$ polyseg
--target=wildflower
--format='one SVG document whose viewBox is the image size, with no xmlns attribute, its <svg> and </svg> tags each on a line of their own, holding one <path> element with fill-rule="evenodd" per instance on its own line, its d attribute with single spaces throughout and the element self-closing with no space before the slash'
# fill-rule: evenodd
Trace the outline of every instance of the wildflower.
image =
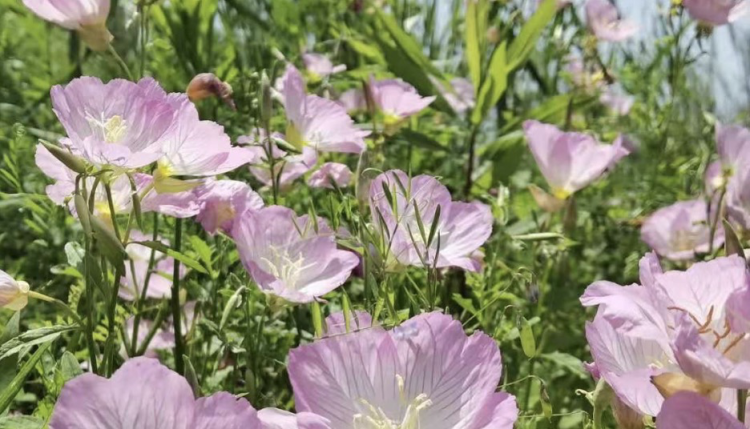
<svg viewBox="0 0 750 429">
<path fill-rule="evenodd" d="M 308 185 L 317 188 L 327 188 L 332 189 L 335 187 L 331 184 L 334 183 L 339 187 L 344 187 L 349 185 L 352 179 L 352 173 L 348 166 L 344 164 L 329 162 L 330 163 L 325 163 L 308 178 Z"/>
<path fill-rule="evenodd" d="M 213 180 L 194 190 L 200 205 L 200 210 L 196 219 L 209 234 L 215 234 L 218 229 L 230 234 L 237 217 L 241 216 L 246 210 L 256 210 L 261 208 L 264 204 L 260 196 L 245 183 L 231 180 Z"/>
<path fill-rule="evenodd" d="M 308 145 L 318 151 L 329 152 L 360 153 L 365 150 L 365 143 L 363 139 L 370 132 L 357 129 L 343 107 L 333 101 L 316 96 L 306 94 L 304 82 L 298 70 L 290 64 L 282 78 L 284 103 L 287 118 L 286 141 L 301 150 Z"/>
<path fill-rule="evenodd" d="M 426 97 L 422 97 L 414 87 L 405 82 L 400 79 L 376 80 L 371 75 L 368 87 L 374 104 L 381 116 L 386 128 L 397 128 L 405 119 L 418 113 L 424 109 L 435 100 L 434 96 Z"/>
<path fill-rule="evenodd" d="M 334 428 L 359 428 L 448 429 L 455 428 L 478 429 L 482 428 L 511 429 L 519 414 L 514 397 L 504 392 L 495 392 L 502 375 L 501 355 L 494 340 L 480 331 L 467 337 L 460 323 L 449 316 L 438 313 L 427 313 L 412 318 L 390 331 L 377 326 L 358 330 L 348 334 L 342 333 L 293 349 L 290 353 L 288 369 L 298 411 L 311 412 L 329 420 Z"/>
<path fill-rule="evenodd" d="M 666 401 L 657 417 L 656 424 L 657 429 L 676 429 L 691 428 L 744 429 L 745 427 L 742 423 L 720 406 L 696 393 L 683 391 L 676 394 Z"/>
<path fill-rule="evenodd" d="M 367 110 L 367 105 L 366 98 L 363 90 L 359 88 L 350 89 L 341 94 L 336 102 L 343 107 L 348 114 L 354 114 Z"/>
<path fill-rule="evenodd" d="M 66 29 L 76 31 L 84 42 L 94 51 L 103 51 L 107 50 L 113 37 L 106 27 L 106 20 L 110 10 L 110 0 L 83 0 L 79 1 L 57 0 L 23 0 L 24 5 L 39 17 Z"/>
<path fill-rule="evenodd" d="M 196 399 L 188 382 L 181 376 L 151 358 L 139 357 L 127 361 L 109 380 L 88 372 L 68 382 L 63 388 L 53 411 L 50 426 L 59 429 L 123 427 L 145 429 L 197 429 L 234 428 L 261 429 L 286 421 L 288 425 L 279 427 L 294 428 L 301 422 L 312 422 L 325 429 L 327 422 L 321 417 L 303 413 L 296 416 L 274 409 L 255 410 L 248 401 L 225 392 L 220 392 L 208 397 Z"/>
<path fill-rule="evenodd" d="M 357 256 L 350 252 L 337 249 L 334 235 L 323 219 L 311 219 L 307 216 L 297 217 L 291 209 L 278 206 L 271 206 L 252 211 L 246 211 L 240 218 L 236 219 L 232 234 L 236 241 L 241 260 L 253 279 L 264 292 L 297 303 L 311 302 L 342 285 L 349 277 L 352 271 L 359 263 Z"/>
<path fill-rule="evenodd" d="M 305 66 L 305 67 L 311 80 L 315 82 L 327 77 L 330 75 L 340 73 L 346 70 L 346 65 L 341 64 L 334 66 L 330 59 L 321 54 L 310 53 L 306 53 L 301 56 Z"/>
<path fill-rule="evenodd" d="M 529 120 L 524 123 L 524 130 L 532 153 L 555 198 L 564 199 L 593 182 L 599 177 L 618 160 L 627 155 L 629 151 L 620 145 L 607 145 L 599 143 L 594 137 L 585 134 L 561 131 L 555 126 Z"/>
<path fill-rule="evenodd" d="M 629 21 L 620 19 L 619 14 L 616 7 L 607 0 L 588 0 L 585 7 L 588 26 L 597 38 L 604 41 L 619 42 L 623 41 L 635 35 L 638 29 L 637 25 Z"/>
<path fill-rule="evenodd" d="M 480 271 L 481 265 L 472 255 L 491 236 L 493 220 L 491 210 L 487 205 L 476 202 L 469 203 L 452 201 L 448 189 L 433 177 L 425 175 L 416 176 L 410 179 L 402 170 L 391 170 L 376 177 L 370 185 L 370 199 L 372 218 L 385 235 L 389 250 L 401 264 L 442 268 L 454 266 L 471 271 Z M 392 199 L 390 201 L 384 188 L 388 188 Z M 434 235 L 430 237 L 434 225 Z"/>
<path fill-rule="evenodd" d="M 30 288 L 28 283 L 24 281 L 17 281 L 5 272 L 0 270 L 0 308 L 5 308 L 15 311 L 19 311 L 27 305 Z"/>
<path fill-rule="evenodd" d="M 683 0 L 681 4 L 685 7 L 692 18 L 711 25 L 723 25 L 731 23 L 744 16 L 748 11 L 748 5 L 746 1 L 742 0 Z"/>
<path fill-rule="evenodd" d="M 280 187 L 284 188 L 313 168 L 317 162 L 318 158 L 316 150 L 311 147 L 304 147 L 300 154 L 290 154 L 280 149 L 276 143 L 272 141 L 272 155 L 274 159 L 273 178 Z M 249 169 L 253 176 L 266 186 L 272 186 L 270 164 L 267 155 L 266 144 L 263 131 L 256 130 L 253 134 L 239 137 L 238 142 L 242 144 L 252 144 L 247 148 L 255 154 L 255 161 L 251 163 Z M 284 140 L 284 135 L 273 132 L 272 139 Z"/>
<path fill-rule="evenodd" d="M 706 203 L 703 199 L 678 202 L 667 207 L 661 208 L 648 217 L 644 222 L 641 228 L 641 239 L 660 255 L 675 260 L 693 259 L 696 253 L 707 253 L 711 247 L 710 241 L 711 237 L 709 222 L 714 220 L 708 218 L 708 208 Z M 723 244 L 724 235 L 722 225 L 718 225 L 713 237 L 713 249 Z"/>
</svg>

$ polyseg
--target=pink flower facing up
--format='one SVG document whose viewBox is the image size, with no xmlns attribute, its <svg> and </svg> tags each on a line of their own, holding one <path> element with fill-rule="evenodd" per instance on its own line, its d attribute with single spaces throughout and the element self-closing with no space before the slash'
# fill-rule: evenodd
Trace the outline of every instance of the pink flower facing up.
<svg viewBox="0 0 750 429">
<path fill-rule="evenodd" d="M 598 178 L 608 169 L 612 168 L 616 162 L 625 156 L 630 152 L 621 144 L 608 145 L 599 143 L 595 138 L 586 134 L 571 132 L 563 132 L 554 126 L 531 120 L 524 122 L 524 130 L 529 146 L 538 166 L 550 187 L 554 197 L 562 200 L 588 185 Z"/>
<path fill-rule="evenodd" d="M 344 164 L 329 162 L 330 163 L 325 163 L 308 178 L 308 185 L 315 188 L 327 188 L 332 189 L 334 188 L 333 183 L 339 188 L 348 186 L 351 182 L 352 178 L 352 173 L 348 166 Z"/>
<path fill-rule="evenodd" d="M 140 295 L 148 277 L 148 286 L 145 297 L 158 299 L 171 297 L 172 278 L 174 267 L 174 259 L 160 252 L 155 252 L 155 265 L 149 276 L 149 265 L 152 249 L 134 242 L 151 241 L 153 237 L 133 229 L 130 236 L 131 243 L 126 248 L 129 257 L 133 262 L 134 271 L 127 265 L 125 276 L 121 277 L 121 286 L 119 290 L 119 295 L 122 299 L 133 300 Z M 180 278 L 184 277 L 188 273 L 183 264 L 180 268 Z M 168 245 L 165 239 L 160 241 Z"/>
<path fill-rule="evenodd" d="M 656 420 L 656 429 L 685 429 L 690 428 L 723 429 L 745 429 L 744 425 L 732 415 L 715 403 L 696 393 L 684 391 L 678 393 L 666 400 Z"/>
<path fill-rule="evenodd" d="M 641 239 L 660 255 L 673 260 L 682 260 L 694 258 L 696 253 L 707 253 L 710 248 L 710 230 L 708 222 L 708 206 L 704 200 L 691 200 L 676 203 L 656 211 L 645 220 L 641 228 Z M 723 228 L 719 225 L 713 239 L 713 249 L 723 244 L 724 237 Z"/>
<path fill-rule="evenodd" d="M 317 151 L 311 147 L 304 147 L 300 154 L 292 155 L 278 148 L 276 144 L 272 142 L 272 153 L 274 160 L 274 173 L 273 177 L 281 188 L 285 188 L 297 179 L 312 169 L 318 161 Z M 238 143 L 252 145 L 247 148 L 255 154 L 256 161 L 252 162 L 249 168 L 254 177 L 266 186 L 272 186 L 272 179 L 266 150 L 263 146 L 267 143 L 263 137 L 264 133 L 262 130 L 256 130 L 253 134 L 239 137 Z M 284 140 L 284 136 L 278 133 L 274 133 L 271 138 Z"/>
<path fill-rule="evenodd" d="M 650 377 L 667 373 L 681 377 L 713 399 L 719 399 L 731 409 L 731 402 L 736 395 L 732 389 L 745 388 L 750 382 L 750 362 L 746 361 L 747 340 L 744 332 L 733 332 L 729 306 L 736 295 L 744 290 L 747 278 L 743 259 L 735 256 L 695 264 L 686 271 L 672 271 L 663 273 L 655 256 L 649 253 L 641 261 L 641 285 L 634 285 L 622 287 L 608 282 L 596 282 L 588 287 L 581 300 L 584 306 L 599 306 L 595 320 L 587 325 L 586 334 L 600 375 L 611 385 L 620 399 L 631 408 L 645 415 L 657 415 L 664 398 L 650 382 Z"/>
<path fill-rule="evenodd" d="M 343 107 L 336 102 L 314 95 L 308 95 L 305 91 L 305 84 L 298 70 L 292 65 L 288 65 L 282 79 L 284 104 L 287 117 L 286 141 L 301 150 L 307 146 L 323 152 L 361 153 L 366 147 L 364 139 L 370 132 L 358 129 Z"/>
<path fill-rule="evenodd" d="M 113 37 L 106 27 L 106 20 L 110 10 L 110 0 L 105 0 L 23 0 L 24 5 L 41 18 L 69 30 L 77 31 L 81 38 L 93 51 L 106 51 Z"/>
<path fill-rule="evenodd" d="M 291 209 L 278 206 L 271 206 L 255 211 L 247 211 L 236 221 L 232 234 L 235 239 L 243 264 L 259 287 L 265 292 L 295 303 L 304 303 L 311 302 L 342 285 L 349 277 L 352 271 L 359 263 L 358 257 L 353 253 L 337 249 L 334 235 L 323 219 L 312 220 L 305 216 L 297 217 Z"/>
<path fill-rule="evenodd" d="M 410 178 L 401 170 L 391 170 L 376 177 L 370 185 L 370 199 L 372 219 L 383 233 L 390 253 L 403 265 L 432 266 L 439 268 L 456 267 L 475 272 L 481 270 L 481 265 L 473 255 L 486 241 L 491 236 L 493 220 L 490 208 L 482 203 L 476 202 L 469 203 L 452 201 L 449 191 L 432 176 L 422 175 Z M 437 225 L 432 241 L 428 235 L 437 217 Z M 388 188 L 391 196 L 396 201 L 390 201 L 384 188 Z M 424 227 L 420 231 L 418 217 Z"/>
<path fill-rule="evenodd" d="M 312 53 L 306 53 L 302 55 L 302 59 L 309 77 L 312 81 L 318 81 L 330 75 L 340 73 L 346 70 L 346 65 L 342 64 L 334 66 L 330 59 L 324 55 Z"/>
<path fill-rule="evenodd" d="M 97 78 L 84 77 L 75 79 L 65 86 L 55 85 L 51 91 L 53 109 L 65 129 L 68 138 L 62 140 L 63 145 L 70 147 L 73 153 L 98 166 L 108 165 L 121 168 L 138 168 L 151 164 L 162 156 L 162 145 L 170 137 L 177 108 L 170 100 L 154 79 L 146 78 L 136 83 L 120 79 L 113 80 L 105 84 Z"/>
<path fill-rule="evenodd" d="M 748 10 L 748 3 L 744 0 L 683 0 L 682 5 L 685 7 L 692 18 L 711 25 L 723 25 L 731 23 L 744 16 Z"/>
<path fill-rule="evenodd" d="M 623 41 L 635 35 L 638 30 L 638 26 L 630 21 L 620 19 L 619 14 L 616 7 L 607 0 L 588 0 L 585 7 L 588 26 L 597 38 L 604 41 L 619 42 Z"/>
<path fill-rule="evenodd" d="M 69 381 L 63 388 L 52 415 L 50 426 L 56 429 L 107 428 L 170 429 L 325 429 L 329 423 L 321 417 L 307 413 L 295 415 L 274 409 L 255 410 L 248 401 L 225 392 L 220 392 L 211 396 L 196 399 L 187 381 L 181 376 L 151 358 L 140 357 L 128 361 L 109 379 L 88 373 Z"/>
<path fill-rule="evenodd" d="M 387 127 L 395 128 L 407 118 L 418 113 L 427 107 L 435 100 L 436 96 L 422 97 L 414 87 L 405 82 L 400 79 L 376 80 L 371 76 L 368 86 L 373 102 L 381 115 L 384 123 Z"/>
<path fill-rule="evenodd" d="M 437 429 L 511 429 L 518 415 L 515 398 L 504 392 L 495 392 L 502 375 L 501 355 L 494 340 L 480 331 L 467 337 L 460 323 L 449 316 L 438 313 L 427 313 L 412 318 L 390 331 L 377 327 L 366 328 L 348 334 L 340 333 L 290 351 L 288 370 L 293 388 L 297 410 L 311 412 L 329 420 L 332 429 L 424 428 Z"/>
</svg>

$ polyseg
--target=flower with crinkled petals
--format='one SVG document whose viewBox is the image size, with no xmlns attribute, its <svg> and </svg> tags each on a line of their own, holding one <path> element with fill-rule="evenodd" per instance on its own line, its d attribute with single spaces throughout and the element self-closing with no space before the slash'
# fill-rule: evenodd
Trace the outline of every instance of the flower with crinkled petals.
<svg viewBox="0 0 750 429">
<path fill-rule="evenodd" d="M 379 226 L 390 239 L 390 252 L 402 265 L 411 265 L 444 268 L 452 266 L 475 272 L 480 270 L 481 266 L 472 254 L 484 244 L 492 232 L 493 217 L 488 206 L 478 202 L 471 203 L 452 201 L 448 189 L 432 176 L 422 175 L 410 178 L 401 170 L 391 170 L 376 177 L 370 185 L 370 203 L 373 221 Z M 437 223 L 432 241 L 428 235 L 435 220 Z M 395 201 L 390 201 L 384 188 L 388 188 L 391 196 Z"/>
<path fill-rule="evenodd" d="M 725 25 L 736 21 L 747 14 L 748 10 L 748 3 L 744 0 L 683 0 L 681 4 L 685 7 L 692 18 L 711 25 Z"/>
<path fill-rule="evenodd" d="M 641 239 L 660 255 L 673 260 L 682 260 L 694 258 L 696 253 L 707 253 L 711 247 L 710 242 L 710 232 L 708 214 L 708 207 L 705 201 L 701 200 L 682 201 L 660 209 L 649 216 L 644 222 L 641 228 Z M 713 237 L 713 249 L 723 244 L 724 237 L 723 228 L 719 225 Z"/>
<path fill-rule="evenodd" d="M 171 136 L 177 107 L 170 100 L 154 79 L 145 78 L 136 83 L 116 78 L 106 84 L 94 77 L 80 77 L 63 86 L 57 85 L 51 89 L 52 108 L 65 129 L 68 137 L 60 142 L 71 149 L 74 154 L 97 166 L 109 166 L 125 169 L 137 168 L 149 165 L 161 157 L 164 143 Z"/>
<path fill-rule="evenodd" d="M 196 219 L 208 233 L 214 235 L 219 229 L 226 233 L 231 233 L 236 218 L 240 216 L 247 210 L 258 210 L 265 204 L 262 199 L 247 183 L 231 180 L 212 180 L 194 190 L 201 207 Z"/>
<path fill-rule="evenodd" d="M 495 341 L 481 331 L 467 337 L 460 323 L 450 316 L 434 312 L 416 316 L 389 331 L 377 326 L 346 333 L 342 332 L 290 351 L 288 370 L 293 388 L 297 410 L 311 412 L 328 419 L 332 429 L 372 428 L 489 429 L 511 429 L 519 415 L 515 398 L 504 392 L 496 392 L 502 373 L 501 355 Z"/>
<path fill-rule="evenodd" d="M 588 0 L 585 7 L 588 26 L 597 38 L 604 41 L 619 42 L 623 41 L 635 35 L 638 30 L 637 25 L 627 20 L 620 19 L 619 14 L 616 7 L 607 0 Z"/>
<path fill-rule="evenodd" d="M 595 138 L 586 134 L 571 132 L 563 132 L 554 126 L 530 120 L 523 123 L 524 130 L 529 146 L 538 166 L 550 187 L 553 195 L 560 200 L 564 199 L 598 179 L 606 170 L 612 168 L 617 160 L 621 159 L 630 152 L 621 145 L 608 145 L 599 143 Z"/>
<path fill-rule="evenodd" d="M 282 78 L 284 104 L 287 117 L 286 141 L 301 150 L 308 146 L 318 151 L 327 152 L 362 153 L 366 146 L 363 138 L 371 133 L 357 128 L 342 106 L 336 102 L 314 95 L 308 95 L 305 90 L 305 84 L 298 70 L 292 65 L 288 65 L 285 73 Z"/>
<path fill-rule="evenodd" d="M 263 292 L 297 303 L 311 302 L 342 285 L 350 277 L 352 270 L 359 264 L 359 259 L 354 253 L 338 249 L 333 233 L 323 219 L 311 219 L 307 216 L 298 217 L 291 209 L 279 206 L 272 206 L 254 210 L 245 211 L 235 222 L 232 234 L 236 242 L 240 257 L 245 267 Z"/>
<path fill-rule="evenodd" d="M 337 187 L 344 187 L 350 185 L 352 178 L 352 173 L 348 166 L 344 164 L 329 162 L 322 165 L 308 178 L 308 185 L 315 188 L 326 188 L 333 189 L 334 187 L 332 183 L 335 183 Z"/>
<path fill-rule="evenodd" d="M 302 59 L 309 77 L 312 81 L 318 81 L 330 75 L 340 73 L 346 70 L 346 65 L 342 64 L 334 66 L 330 59 L 324 55 L 313 53 L 306 53 L 302 55 Z"/>
<path fill-rule="evenodd" d="M 665 401 L 656 419 L 656 429 L 667 429 L 707 428 L 715 429 L 745 429 L 745 426 L 731 414 L 718 405 L 707 399 L 703 396 L 692 392 L 684 391 L 676 394 Z"/>
<path fill-rule="evenodd" d="M 110 9 L 110 0 L 23 0 L 24 5 L 39 17 L 66 29 L 76 31 L 84 42 L 94 51 L 106 51 L 113 37 L 106 27 L 106 22 Z"/>
<path fill-rule="evenodd" d="M 50 426 L 56 429 L 107 428 L 170 429 L 323 429 L 329 424 L 322 417 L 303 412 L 295 416 L 276 409 L 255 410 L 247 400 L 222 391 L 211 396 L 196 399 L 190 386 L 184 378 L 151 358 L 139 357 L 127 361 L 110 379 L 89 373 L 77 377 L 65 384 L 53 411 Z"/>
<path fill-rule="evenodd" d="M 371 75 L 368 87 L 374 104 L 383 117 L 386 127 L 399 125 L 405 119 L 418 113 L 427 107 L 435 100 L 436 96 L 422 97 L 414 87 L 400 79 L 375 80 Z"/>
</svg>

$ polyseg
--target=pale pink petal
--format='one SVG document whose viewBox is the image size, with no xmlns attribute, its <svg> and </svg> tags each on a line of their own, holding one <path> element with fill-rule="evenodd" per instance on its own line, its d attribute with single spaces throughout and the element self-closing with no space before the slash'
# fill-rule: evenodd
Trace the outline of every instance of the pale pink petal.
<svg viewBox="0 0 750 429">
<path fill-rule="evenodd" d="M 733 416 L 716 404 L 695 392 L 679 392 L 666 400 L 656 419 L 656 429 L 686 429 L 690 428 L 711 429 L 745 429 L 744 425 Z"/>
<path fill-rule="evenodd" d="M 348 166 L 344 164 L 330 162 L 324 164 L 309 177 L 308 182 L 309 186 L 317 188 L 325 188 L 334 189 L 332 183 L 335 183 L 337 187 L 345 187 L 349 185 L 352 179 L 352 173 Z"/>
</svg>

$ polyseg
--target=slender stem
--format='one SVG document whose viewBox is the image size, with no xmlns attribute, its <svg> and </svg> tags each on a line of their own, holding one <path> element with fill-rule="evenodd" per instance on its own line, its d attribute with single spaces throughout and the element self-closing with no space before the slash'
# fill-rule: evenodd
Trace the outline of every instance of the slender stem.
<svg viewBox="0 0 750 429">
<path fill-rule="evenodd" d="M 126 62 L 122 58 L 116 51 L 111 43 L 108 47 L 108 51 L 112 54 L 118 64 L 124 71 L 128 79 L 132 81 L 134 80 L 133 75 L 130 70 Z"/>
<path fill-rule="evenodd" d="M 738 403 L 737 408 L 737 417 L 740 422 L 744 424 L 746 419 L 746 406 L 748 395 L 748 390 L 744 389 L 737 389 L 737 399 Z"/>
<path fill-rule="evenodd" d="M 182 335 L 180 299 L 179 297 L 180 269 L 180 262 L 176 258 L 174 262 L 173 281 L 173 285 L 171 295 L 171 306 L 174 329 L 175 341 L 175 349 L 174 354 L 175 364 L 175 368 L 178 373 L 184 375 L 184 362 L 183 358 L 184 352 L 184 347 Z M 182 219 L 177 218 L 175 221 L 175 235 L 174 250 L 179 252 L 181 248 L 182 232 Z"/>
<path fill-rule="evenodd" d="M 159 330 L 164 320 L 169 312 L 168 309 L 168 305 L 162 305 L 159 309 L 156 317 L 143 342 L 140 345 L 132 347 L 136 350 L 135 356 L 140 356 L 144 354 L 147 350 L 148 346 L 158 330 Z"/>
<path fill-rule="evenodd" d="M 97 358 L 96 344 L 93 337 L 93 332 L 95 324 L 95 310 L 93 284 L 90 277 L 90 261 L 93 257 L 91 254 L 91 238 L 88 234 L 84 233 L 84 245 L 85 249 L 84 262 L 84 284 L 86 295 L 86 317 L 87 321 L 86 326 L 86 339 L 89 356 L 90 368 L 93 373 L 99 374 Z M 82 185 L 82 196 L 85 201 L 88 195 L 86 191 L 86 180 L 84 179 L 79 181 Z M 88 210 L 93 211 L 90 205 Z"/>
<path fill-rule="evenodd" d="M 147 34 L 147 20 L 148 6 L 144 6 L 141 4 L 139 4 L 140 22 L 140 65 L 139 74 L 141 78 L 145 77 L 146 52 Z"/>
<path fill-rule="evenodd" d="M 138 348 L 137 342 L 139 327 L 141 316 L 143 303 L 147 296 L 147 292 L 152 274 L 155 264 L 155 259 L 156 253 L 155 249 L 151 249 L 147 273 L 146 274 L 140 295 L 136 297 L 136 312 L 134 317 L 133 340 L 132 338 L 133 348 L 137 351 Z M 153 241 L 158 241 L 158 213 L 154 211 L 153 230 Z M 136 287 L 136 294 L 140 293 L 139 292 Z"/>
<path fill-rule="evenodd" d="M 467 198 L 470 194 L 473 184 L 473 176 L 475 157 L 475 153 L 476 139 L 479 129 L 479 125 L 473 125 L 468 141 L 467 145 L 469 150 L 469 155 L 467 163 L 466 172 L 466 183 L 464 189 L 464 194 Z"/>
<path fill-rule="evenodd" d="M 716 206 L 714 209 L 714 218 L 710 225 L 709 238 L 709 255 L 713 254 L 714 246 L 714 240 L 715 236 L 720 220 L 722 209 L 723 202 L 726 194 L 726 187 L 722 187 L 721 193 Z M 709 206 L 710 208 L 710 201 Z"/>
<path fill-rule="evenodd" d="M 107 377 L 111 376 L 114 370 L 114 354 L 116 315 L 116 310 L 120 284 L 120 280 L 123 275 L 119 266 L 115 266 L 114 277 L 112 284 L 110 300 L 107 314 L 108 322 L 108 333 L 104 352 L 105 372 Z"/>
<path fill-rule="evenodd" d="M 114 232 L 117 239 L 121 241 L 121 236 L 120 234 L 116 216 L 117 214 L 115 210 L 110 184 L 107 182 L 104 183 L 110 215 Z"/>
<path fill-rule="evenodd" d="M 30 291 L 28 294 L 29 297 L 51 303 L 59 307 L 66 313 L 72 317 L 76 323 L 78 323 L 82 327 L 84 326 L 83 322 L 79 315 L 74 312 L 69 306 L 62 301 L 34 291 Z"/>
</svg>

